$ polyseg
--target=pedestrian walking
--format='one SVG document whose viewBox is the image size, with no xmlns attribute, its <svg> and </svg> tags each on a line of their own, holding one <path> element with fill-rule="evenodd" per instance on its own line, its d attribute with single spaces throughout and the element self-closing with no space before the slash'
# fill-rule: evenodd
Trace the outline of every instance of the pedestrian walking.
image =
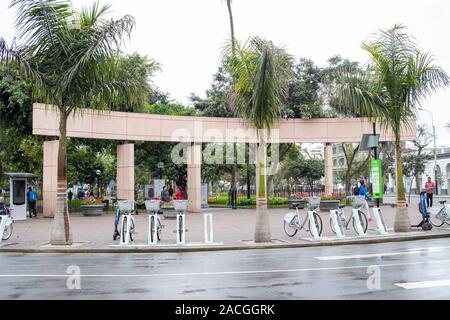
<svg viewBox="0 0 450 320">
<path fill-rule="evenodd" d="M 33 191 L 32 187 L 29 187 L 28 190 L 27 194 L 27 198 L 29 206 L 29 210 L 30 218 L 37 218 L 36 204 L 37 202 L 37 196 L 36 192 Z"/>
<path fill-rule="evenodd" d="M 432 181 L 431 177 L 428 177 L 428 180 L 425 185 L 427 200 L 427 208 L 431 208 L 433 205 L 433 197 L 434 191 L 436 187 L 435 183 Z"/>
</svg>

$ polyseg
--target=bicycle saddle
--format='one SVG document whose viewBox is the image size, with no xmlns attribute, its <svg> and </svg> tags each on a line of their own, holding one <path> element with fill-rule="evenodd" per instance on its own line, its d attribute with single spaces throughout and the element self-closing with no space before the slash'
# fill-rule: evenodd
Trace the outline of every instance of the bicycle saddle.
<svg viewBox="0 0 450 320">
<path fill-rule="evenodd" d="M 447 202 L 447 200 L 443 200 L 445 201 L 439 201 L 440 204 L 446 204 Z"/>
<path fill-rule="evenodd" d="M 299 203 L 293 203 L 292 206 L 294 208 L 298 208 L 302 205 Z"/>
<path fill-rule="evenodd" d="M 346 205 L 340 205 L 338 206 L 340 210 L 341 209 L 342 209 L 346 207 Z"/>
</svg>

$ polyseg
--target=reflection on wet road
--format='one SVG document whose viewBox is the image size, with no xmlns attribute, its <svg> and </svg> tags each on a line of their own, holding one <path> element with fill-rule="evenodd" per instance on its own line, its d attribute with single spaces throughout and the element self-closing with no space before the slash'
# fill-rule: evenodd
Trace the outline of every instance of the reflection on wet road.
<svg viewBox="0 0 450 320">
<path fill-rule="evenodd" d="M 423 241 L 370 245 L 311 248 L 191 253 L 129 254 L 0 254 L 0 299 L 176 299 L 180 300 L 203 299 L 411 299 L 450 299 L 450 243 L 446 240 Z"/>
</svg>

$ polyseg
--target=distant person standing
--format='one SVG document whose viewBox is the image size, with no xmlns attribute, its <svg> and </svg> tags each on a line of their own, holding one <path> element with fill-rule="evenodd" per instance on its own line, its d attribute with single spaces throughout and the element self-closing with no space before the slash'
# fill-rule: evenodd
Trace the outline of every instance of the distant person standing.
<svg viewBox="0 0 450 320">
<path fill-rule="evenodd" d="M 73 193 L 71 189 L 69 189 L 67 197 L 68 197 L 69 202 L 69 206 L 70 210 L 72 209 L 71 202 L 72 204 L 73 194 Z"/>
<path fill-rule="evenodd" d="M 358 182 L 353 189 L 353 194 L 354 196 L 358 196 L 359 194 L 359 187 Z"/>
<path fill-rule="evenodd" d="M 176 200 L 179 201 L 183 200 L 183 192 L 182 188 L 179 188 L 176 194 Z"/>
<path fill-rule="evenodd" d="M 427 197 L 427 208 L 429 208 L 433 206 L 433 194 L 436 187 L 435 183 L 432 181 L 431 177 L 428 177 L 428 181 L 426 182 L 425 186 Z"/>
<path fill-rule="evenodd" d="M 163 189 L 162 193 L 161 194 L 161 198 L 162 202 L 170 202 L 170 196 L 167 188 L 166 185 Z"/>
<path fill-rule="evenodd" d="M 172 187 L 172 186 L 171 184 L 168 191 L 170 196 L 171 197 L 172 197 L 174 193 L 174 191 Z"/>
<path fill-rule="evenodd" d="M 32 189 L 32 187 L 29 187 L 28 190 L 27 194 L 27 198 L 29 206 L 29 210 L 30 218 L 35 217 L 33 218 L 37 218 L 36 204 L 37 202 L 37 194 Z M 33 213 L 33 216 L 32 215 Z"/>
</svg>

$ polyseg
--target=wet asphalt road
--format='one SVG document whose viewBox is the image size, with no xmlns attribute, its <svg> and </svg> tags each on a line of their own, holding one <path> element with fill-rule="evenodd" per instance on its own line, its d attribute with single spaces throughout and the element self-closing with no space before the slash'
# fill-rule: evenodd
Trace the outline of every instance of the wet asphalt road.
<svg viewBox="0 0 450 320">
<path fill-rule="evenodd" d="M 313 248 L 167 254 L 0 254 L 0 299 L 168 299 L 172 300 L 221 299 L 272 299 L 276 300 L 301 299 L 450 299 L 450 240 L 431 240 L 424 241 L 352 246 Z M 426 284 L 432 288 L 401 288 L 395 283 L 413 283 L 419 281 L 439 281 Z M 81 278 L 69 277 L 68 269 L 74 271 L 80 270 Z M 69 290 L 67 284 L 72 288 L 80 284 L 80 289 Z"/>
</svg>

